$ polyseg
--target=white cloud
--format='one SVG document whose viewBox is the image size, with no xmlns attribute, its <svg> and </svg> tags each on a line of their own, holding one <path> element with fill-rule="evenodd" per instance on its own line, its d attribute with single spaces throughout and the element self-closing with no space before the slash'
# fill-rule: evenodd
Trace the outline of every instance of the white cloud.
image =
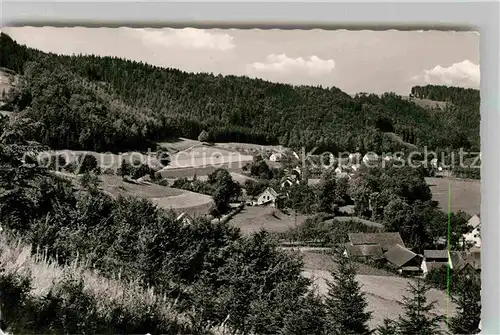
<svg viewBox="0 0 500 335">
<path fill-rule="evenodd" d="M 265 62 L 256 62 L 248 65 L 247 72 L 272 73 L 288 74 L 291 73 L 304 72 L 311 76 L 320 76 L 331 72 L 335 67 L 335 61 L 331 59 L 323 60 L 315 56 L 311 56 L 308 60 L 301 57 L 295 58 L 286 57 L 286 54 L 269 54 L 267 57 Z"/>
<path fill-rule="evenodd" d="M 226 33 L 211 32 L 201 29 L 188 28 L 180 29 L 174 29 L 168 28 L 166 29 L 134 29 L 139 33 L 142 40 L 147 43 L 159 45 L 168 47 L 173 46 L 178 46 L 189 49 L 212 50 L 219 50 L 224 51 L 234 49 L 233 37 Z"/>
<path fill-rule="evenodd" d="M 435 66 L 433 69 L 423 71 L 425 72 L 412 78 L 414 81 L 421 82 L 428 84 L 440 85 L 459 86 L 475 88 L 479 88 L 480 82 L 480 66 L 468 60 L 464 60 L 464 61 L 450 65 L 449 67 L 443 67 L 439 65 Z"/>
</svg>

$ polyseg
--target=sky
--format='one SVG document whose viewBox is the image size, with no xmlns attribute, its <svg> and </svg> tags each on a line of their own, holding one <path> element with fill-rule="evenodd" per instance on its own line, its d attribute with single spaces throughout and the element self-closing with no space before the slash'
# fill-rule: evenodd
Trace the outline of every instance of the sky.
<svg viewBox="0 0 500 335">
<path fill-rule="evenodd" d="M 479 88 L 479 34 L 475 32 L 411 31 L 395 31 L 301 30 L 275 30 L 198 29 L 190 28 L 178 29 L 86 28 L 82 27 L 66 28 L 44 27 L 13 27 L 1 29 L 19 43 L 45 51 L 63 54 L 92 54 L 104 56 L 114 56 L 144 62 L 163 67 L 177 68 L 189 72 L 204 72 L 227 75 L 241 75 L 297 85 L 310 85 L 328 87 L 334 86 L 350 94 L 361 92 L 375 93 L 392 92 L 402 95 L 408 95 L 412 86 L 431 84 Z"/>
</svg>

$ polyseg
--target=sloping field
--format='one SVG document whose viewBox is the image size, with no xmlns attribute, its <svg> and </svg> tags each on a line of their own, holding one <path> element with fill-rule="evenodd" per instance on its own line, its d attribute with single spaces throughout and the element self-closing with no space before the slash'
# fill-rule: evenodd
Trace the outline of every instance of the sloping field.
<svg viewBox="0 0 500 335">
<path fill-rule="evenodd" d="M 317 270 L 326 271 L 336 268 L 336 264 L 333 259 L 331 252 L 330 253 L 315 251 L 311 248 L 308 251 L 307 248 L 301 248 L 300 251 L 302 254 L 304 262 L 304 269 L 307 271 L 319 271 Z M 356 263 L 357 267 L 357 273 L 360 275 L 387 276 L 396 276 L 395 274 L 385 270 L 376 268 L 368 265 L 360 263 Z M 292 248 L 288 248 L 291 252 L 292 252 Z"/>
<path fill-rule="evenodd" d="M 123 181 L 121 177 L 106 175 L 101 175 L 100 177 L 102 190 L 116 196 L 138 196 L 148 198 L 165 198 L 178 196 L 183 194 L 185 191 L 152 183 L 136 183 Z"/>
<path fill-rule="evenodd" d="M 194 217 L 196 216 L 208 214 L 212 203 L 212 199 L 210 196 L 202 194 L 186 191 L 182 191 L 183 193 L 178 195 L 156 198 L 151 198 L 152 201 L 156 203 L 160 206 L 166 209 L 170 209 L 181 212 L 185 212 Z"/>
<path fill-rule="evenodd" d="M 148 318 L 149 324 L 144 324 L 143 329 L 149 328 L 154 329 L 154 324 L 160 321 L 189 324 L 189 319 L 187 315 L 177 313 L 173 307 L 173 301 L 167 300 L 164 296 L 156 294 L 154 288 L 144 288 L 136 282 L 122 282 L 106 278 L 93 271 L 85 268 L 83 263 L 79 264 L 75 262 L 65 266 L 61 266 L 42 255 L 34 252 L 30 246 L 24 245 L 20 241 L 16 243 L 8 242 L 4 235 L 0 235 L 0 271 L 3 275 L 10 274 L 15 274 L 23 279 L 29 279 L 31 284 L 26 296 L 23 297 L 24 302 L 28 302 L 38 307 L 34 309 L 20 305 L 20 313 L 29 311 L 28 315 L 16 315 L 18 326 L 33 327 L 23 323 L 29 320 L 33 320 L 33 312 L 44 310 L 39 307 L 51 301 L 48 297 L 59 299 L 63 306 L 74 311 L 73 299 L 77 298 L 76 303 L 84 301 L 81 298 L 67 292 L 61 291 L 61 285 L 68 280 L 69 273 L 75 281 L 82 281 L 84 292 L 93 298 L 94 307 L 98 311 L 95 322 L 102 324 L 103 320 L 109 321 L 110 326 L 122 317 L 139 318 L 146 314 L 140 314 L 154 310 L 154 317 Z M 5 297 L 8 305 L 19 302 L 16 290 L 10 291 L 2 290 L 10 295 Z M 56 324 L 56 329 L 61 330 L 60 325 Z M 47 323 L 47 331 L 51 325 Z M 0 334 L 6 334 L 0 329 Z M 54 320 L 54 314 L 50 318 Z"/>
<path fill-rule="evenodd" d="M 136 183 L 123 181 L 121 177 L 116 176 L 100 175 L 102 189 L 106 192 L 114 196 L 138 196 L 147 198 L 166 209 L 171 209 L 177 211 L 185 212 L 193 216 L 207 214 L 213 199 L 210 196 L 169 187 L 167 187 L 152 183 Z"/>
<path fill-rule="evenodd" d="M 239 213 L 234 216 L 229 222 L 231 224 L 241 229 L 242 233 L 246 234 L 250 234 L 264 229 L 270 232 L 284 232 L 291 228 L 293 228 L 303 222 L 308 217 L 304 215 L 289 215 L 282 212 L 281 211 L 271 207 L 247 206 Z"/>
<path fill-rule="evenodd" d="M 60 150 L 59 150 L 55 151 L 50 151 L 42 152 L 41 155 L 62 155 L 65 159 L 67 163 L 75 162 L 77 155 L 88 154 L 95 156 L 100 167 L 104 170 L 109 169 L 115 171 L 119 168 L 123 159 L 128 161 L 135 160 L 139 160 L 145 164 L 150 164 L 150 166 L 159 168 L 161 166 L 158 160 L 154 156 L 153 154 L 150 155 L 138 152 L 129 152 L 120 154 L 106 153 L 100 153 L 89 151 Z"/>
<path fill-rule="evenodd" d="M 244 175 L 240 173 L 234 172 L 230 172 L 230 174 L 234 181 L 239 183 L 243 185 L 244 184 L 246 180 L 255 180 L 254 178 Z M 197 174 L 197 178 L 200 180 L 204 181 L 208 180 L 208 175 L 203 175 L 201 176 Z"/>
<path fill-rule="evenodd" d="M 279 145 L 262 145 L 246 143 L 240 143 L 231 142 L 227 143 L 217 143 L 216 146 L 222 148 L 231 149 L 229 150 L 234 150 L 246 153 L 269 152 L 275 152 L 284 150 L 284 147 Z"/>
<path fill-rule="evenodd" d="M 450 183 L 451 185 L 451 197 L 450 202 L 451 210 L 454 211 L 462 210 L 472 215 L 480 213 L 481 193 L 479 180 L 470 180 L 450 178 L 426 178 L 426 180 L 429 185 L 432 192 L 433 199 L 439 202 L 439 204 L 442 210 L 447 211 L 448 209 L 448 189 Z"/>
<path fill-rule="evenodd" d="M 185 138 L 177 138 L 179 139 L 174 139 L 170 141 L 162 142 L 158 143 L 160 146 L 175 152 L 182 151 L 188 149 L 193 146 L 200 145 L 202 145 L 202 142 Z"/>
<path fill-rule="evenodd" d="M 362 286 L 362 290 L 366 293 L 366 297 L 368 302 L 368 310 L 373 311 L 373 317 L 369 324 L 372 328 L 383 323 L 383 318 L 389 318 L 394 319 L 404 312 L 402 304 L 403 296 L 408 295 L 407 291 L 409 279 L 399 277 L 364 275 L 358 275 L 357 279 Z M 436 301 L 436 308 L 434 313 L 440 315 L 454 315 L 455 306 L 452 302 L 448 302 L 444 292 L 432 289 L 428 293 L 428 301 Z M 325 294 L 328 289 L 325 279 L 332 280 L 328 271 L 320 270 L 305 270 L 303 276 L 314 279 L 314 284 L 318 289 L 321 294 Z"/>
<path fill-rule="evenodd" d="M 214 166 L 193 167 L 183 168 L 171 168 L 167 167 L 159 171 L 159 174 L 164 178 L 170 179 L 185 178 L 190 178 L 195 175 L 198 177 L 203 178 L 212 173 L 219 168 L 225 169 L 231 172 L 235 172 L 242 176 L 238 172 L 242 171 L 238 163 L 232 163 L 230 164 L 226 164 Z"/>
<path fill-rule="evenodd" d="M 411 98 L 412 103 L 413 102 L 417 105 L 424 108 L 438 108 L 443 109 L 449 104 L 448 102 L 432 100 L 428 99 L 415 98 Z M 409 97 L 407 96 L 402 96 L 402 99 L 409 101 Z"/>
<path fill-rule="evenodd" d="M 244 164 L 253 160 L 253 156 L 249 155 L 245 155 L 238 152 L 213 146 L 195 146 L 177 153 L 171 156 L 171 163 L 163 170 L 168 170 L 192 168 L 207 167 L 207 166 L 216 168 L 226 166 L 230 168 L 242 168 Z"/>
</svg>

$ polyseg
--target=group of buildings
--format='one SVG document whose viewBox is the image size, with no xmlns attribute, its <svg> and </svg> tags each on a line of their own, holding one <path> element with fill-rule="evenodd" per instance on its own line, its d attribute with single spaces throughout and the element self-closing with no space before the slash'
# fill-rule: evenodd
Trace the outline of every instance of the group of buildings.
<svg viewBox="0 0 500 335">
<path fill-rule="evenodd" d="M 465 271 L 476 273 L 481 272 L 481 252 L 480 254 L 481 243 L 479 231 L 481 223 L 479 215 L 474 215 L 468 223 L 474 231 L 463 236 L 463 242 L 473 246 L 464 251 L 449 251 L 445 249 L 439 250 L 424 250 L 423 254 L 418 254 L 407 248 L 404 243 L 399 233 L 355 233 L 349 234 L 349 241 L 345 247 L 344 253 L 347 257 L 369 261 L 381 264 L 385 264 L 404 275 L 417 276 L 424 276 L 433 269 L 449 266 L 453 270 L 458 272 Z"/>
</svg>

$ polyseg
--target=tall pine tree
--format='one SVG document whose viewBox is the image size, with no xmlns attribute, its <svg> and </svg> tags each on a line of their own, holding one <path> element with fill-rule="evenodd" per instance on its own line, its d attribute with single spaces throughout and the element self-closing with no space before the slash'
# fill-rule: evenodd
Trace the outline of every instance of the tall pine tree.
<svg viewBox="0 0 500 335">
<path fill-rule="evenodd" d="M 329 334 L 369 334 L 371 333 L 368 325 L 372 312 L 366 310 L 368 304 L 359 284 L 356 279 L 356 268 L 349 258 L 339 252 L 336 256 L 337 269 L 329 270 L 334 281 L 328 281 L 328 293 L 325 301 L 327 312 L 327 326 Z"/>
<path fill-rule="evenodd" d="M 416 286 L 409 282 L 409 292 L 411 293 L 411 297 L 403 297 L 404 308 L 405 312 L 403 316 L 400 316 L 397 322 L 398 330 L 398 334 L 405 335 L 438 335 L 442 334 L 440 324 L 443 320 L 443 316 L 432 316 L 431 313 L 434 308 L 436 302 L 435 301 L 428 303 L 427 300 L 426 294 L 429 289 L 430 288 L 421 281 L 417 279 Z"/>
<path fill-rule="evenodd" d="M 449 327 L 450 331 L 454 334 L 474 334 L 479 333 L 479 324 L 481 317 L 481 306 L 480 302 L 481 284 L 479 278 L 469 275 L 468 275 L 460 278 L 460 279 L 454 293 L 454 297 L 452 297 L 453 302 L 457 304 L 457 314 L 450 320 Z"/>
</svg>

